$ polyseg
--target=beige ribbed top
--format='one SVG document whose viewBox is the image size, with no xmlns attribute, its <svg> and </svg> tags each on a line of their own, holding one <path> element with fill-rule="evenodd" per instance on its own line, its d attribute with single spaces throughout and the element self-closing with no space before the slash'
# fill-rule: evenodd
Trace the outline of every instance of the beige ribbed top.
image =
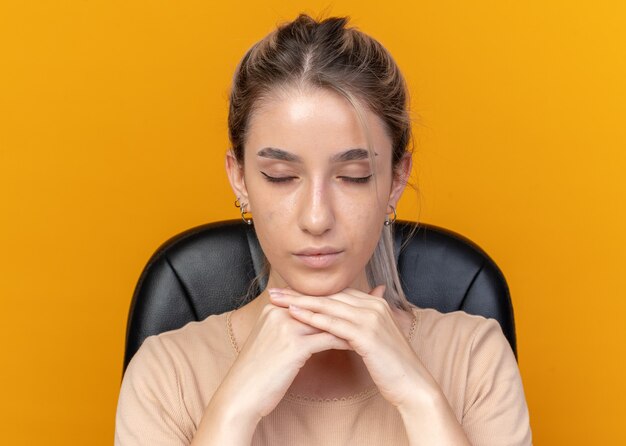
<svg viewBox="0 0 626 446">
<path fill-rule="evenodd" d="M 116 446 L 147 445 L 153 446 L 189 445 L 201 420 L 204 409 L 237 356 L 229 337 L 227 327 L 227 313 L 211 316 L 200 322 L 192 322 L 179 329 L 148 337 L 130 362 L 123 380 L 117 407 L 115 441 Z M 432 309 L 416 309 L 417 325 L 411 344 L 423 363 L 439 384 L 473 446 L 532 445 L 528 411 L 518 368 L 513 353 L 496 320 L 470 315 L 460 311 L 444 314 Z M 375 387 L 356 395 L 339 399 L 323 401 L 290 395 L 285 396 L 273 412 L 260 421 L 251 445 L 288 445 L 311 446 L 335 445 L 384 446 L 409 445 L 399 412 L 383 398 Z"/>
</svg>

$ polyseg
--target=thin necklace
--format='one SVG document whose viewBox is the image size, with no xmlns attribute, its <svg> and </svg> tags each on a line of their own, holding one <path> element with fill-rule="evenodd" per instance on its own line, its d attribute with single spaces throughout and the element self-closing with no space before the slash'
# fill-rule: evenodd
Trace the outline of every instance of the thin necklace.
<svg viewBox="0 0 626 446">
<path fill-rule="evenodd" d="M 227 325 L 227 329 L 231 344 L 237 354 L 239 354 L 239 350 L 234 334 L 232 327 L 231 316 L 234 311 L 231 311 L 227 313 L 227 319 L 226 317 Z"/>
</svg>

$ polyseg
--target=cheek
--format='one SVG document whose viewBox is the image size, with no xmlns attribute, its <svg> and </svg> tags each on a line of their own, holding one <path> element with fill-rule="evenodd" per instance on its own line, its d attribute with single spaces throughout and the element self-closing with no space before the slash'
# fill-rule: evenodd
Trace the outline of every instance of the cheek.
<svg viewBox="0 0 626 446">
<path fill-rule="evenodd" d="M 255 224 L 262 225 L 266 223 L 273 223 L 279 219 L 280 209 L 284 206 L 281 199 L 272 190 L 272 186 L 258 176 L 256 172 L 250 171 L 246 171 L 246 187 L 248 192 L 248 196 Z"/>
<path fill-rule="evenodd" d="M 359 251 L 372 251 L 376 245 L 383 226 L 387 202 L 384 197 L 374 195 L 372 190 L 360 200 L 346 198 L 344 205 L 341 210 L 343 231 L 347 240 L 352 240 L 353 248 Z"/>
<path fill-rule="evenodd" d="M 253 216 L 259 225 L 270 228 L 275 228 L 285 225 L 294 208 L 294 197 L 278 193 L 269 189 L 256 188 L 254 193 L 250 193 L 249 195 Z"/>
<path fill-rule="evenodd" d="M 275 261 L 280 257 L 281 252 L 280 247 L 284 246 L 285 236 L 288 233 L 289 229 L 291 211 L 294 207 L 294 199 L 288 195 L 277 193 L 274 185 L 268 184 L 264 179 L 248 182 L 248 195 L 252 210 L 252 214 L 254 229 L 262 249 L 268 259 Z"/>
<path fill-rule="evenodd" d="M 377 183 L 372 183 L 368 187 L 358 186 L 351 186 L 347 188 L 341 188 L 338 193 L 339 197 L 338 202 L 342 204 L 341 211 L 347 213 L 357 219 L 367 222 L 383 222 L 389 199 L 390 183 L 386 178 L 379 178 Z"/>
</svg>

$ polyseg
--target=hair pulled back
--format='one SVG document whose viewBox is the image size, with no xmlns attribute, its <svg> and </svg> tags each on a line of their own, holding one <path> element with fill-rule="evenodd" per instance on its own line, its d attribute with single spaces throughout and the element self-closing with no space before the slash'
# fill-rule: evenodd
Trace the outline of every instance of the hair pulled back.
<svg viewBox="0 0 626 446">
<path fill-rule="evenodd" d="M 376 114 L 382 121 L 392 142 L 392 168 L 395 172 L 400 160 L 407 154 L 411 131 L 411 123 L 407 103 L 408 96 L 405 81 L 397 65 L 387 50 L 377 40 L 354 28 L 347 27 L 348 17 L 333 17 L 318 21 L 305 14 L 300 14 L 295 20 L 281 25 L 249 49 L 240 62 L 235 73 L 230 95 L 228 121 L 229 136 L 233 152 L 239 164 L 244 165 L 244 149 L 250 119 L 255 110 L 263 101 L 281 90 L 315 88 L 329 89 L 346 98 L 353 106 L 365 131 L 369 135 L 364 116 L 364 107 Z M 371 286 L 387 284 L 385 298 L 394 306 L 407 310 L 409 306 L 399 281 L 393 248 L 391 226 L 384 226 L 378 245 L 366 268 L 368 279 Z"/>
</svg>

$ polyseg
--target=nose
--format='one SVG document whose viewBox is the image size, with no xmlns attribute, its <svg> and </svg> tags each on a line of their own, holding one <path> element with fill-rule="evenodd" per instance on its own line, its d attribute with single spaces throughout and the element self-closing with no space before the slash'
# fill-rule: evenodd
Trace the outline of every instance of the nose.
<svg viewBox="0 0 626 446">
<path fill-rule="evenodd" d="M 322 179 L 318 180 L 311 180 L 307 186 L 303 190 L 303 195 L 300 201 L 299 223 L 300 227 L 303 231 L 316 236 L 322 235 L 331 229 L 334 225 L 335 217 L 333 208 L 334 204 L 331 189 Z"/>
</svg>

